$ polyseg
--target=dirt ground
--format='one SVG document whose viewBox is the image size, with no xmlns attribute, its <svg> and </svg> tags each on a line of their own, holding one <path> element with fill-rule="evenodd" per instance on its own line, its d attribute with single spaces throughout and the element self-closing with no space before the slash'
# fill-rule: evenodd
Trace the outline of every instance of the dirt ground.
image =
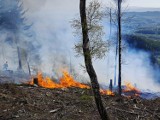
<svg viewBox="0 0 160 120">
<path fill-rule="evenodd" d="M 5 84 L 0 84 L 0 120 L 10 120 L 8 119 L 15 120 L 100 120 L 98 112 L 95 105 L 94 98 L 91 90 L 85 89 L 74 88 L 64 89 L 46 89 L 44 88 L 25 85 Z M 160 120 L 160 98 L 152 100 L 146 100 L 141 98 L 135 97 L 129 98 L 125 97 L 109 96 L 103 95 L 102 98 L 106 109 L 111 119 L 112 120 Z"/>
</svg>

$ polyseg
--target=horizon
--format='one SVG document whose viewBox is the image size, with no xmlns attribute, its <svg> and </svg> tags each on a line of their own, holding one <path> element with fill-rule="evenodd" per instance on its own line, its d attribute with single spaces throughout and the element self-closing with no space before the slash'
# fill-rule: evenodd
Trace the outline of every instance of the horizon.
<svg viewBox="0 0 160 120">
<path fill-rule="evenodd" d="M 147 0 L 124 0 L 126 1 L 122 4 L 125 5 L 130 6 L 143 7 L 147 8 L 145 7 L 149 8 L 147 7 L 151 8 L 149 7 L 154 8 L 160 8 L 160 1 L 158 0 L 151 0 L 153 1 Z M 103 1 L 105 0 L 99 0 L 106 4 L 110 4 L 113 0 Z"/>
<path fill-rule="evenodd" d="M 128 11 L 131 12 L 151 12 L 149 11 L 153 12 L 157 12 L 156 11 L 160 12 L 160 8 L 148 7 L 139 7 L 135 6 L 131 6 L 129 7 L 127 13 Z"/>
</svg>

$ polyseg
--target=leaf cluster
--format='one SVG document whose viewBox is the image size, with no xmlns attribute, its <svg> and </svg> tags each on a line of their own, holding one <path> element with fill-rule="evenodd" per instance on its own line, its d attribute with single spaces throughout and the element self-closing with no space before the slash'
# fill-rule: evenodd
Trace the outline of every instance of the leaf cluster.
<svg viewBox="0 0 160 120">
<path fill-rule="evenodd" d="M 104 10 L 102 10 L 102 5 L 96 0 L 90 2 L 86 9 L 87 22 L 88 34 L 90 40 L 89 42 L 91 54 L 92 58 L 96 58 L 100 59 L 104 57 L 106 52 L 108 51 L 108 46 L 109 46 L 108 42 L 104 41 L 103 39 L 104 33 L 102 23 L 102 21 L 105 16 Z M 80 18 L 79 17 L 71 21 L 71 25 L 74 29 L 74 34 L 79 40 L 80 41 L 76 43 L 74 48 L 77 54 L 77 56 L 79 56 L 83 55 L 82 37 L 81 24 Z"/>
</svg>

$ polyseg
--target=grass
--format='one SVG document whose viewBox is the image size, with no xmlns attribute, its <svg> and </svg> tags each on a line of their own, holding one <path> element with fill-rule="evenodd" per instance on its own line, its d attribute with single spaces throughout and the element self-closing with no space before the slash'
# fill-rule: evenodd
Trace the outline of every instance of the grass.
<svg viewBox="0 0 160 120">
<path fill-rule="evenodd" d="M 91 101 L 93 98 L 93 96 L 86 95 L 82 95 L 80 98 L 80 100 L 85 101 Z"/>
</svg>

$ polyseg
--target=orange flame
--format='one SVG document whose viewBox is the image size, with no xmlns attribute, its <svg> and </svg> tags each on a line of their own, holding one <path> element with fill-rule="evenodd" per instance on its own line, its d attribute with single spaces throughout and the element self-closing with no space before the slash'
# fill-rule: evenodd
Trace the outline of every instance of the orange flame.
<svg viewBox="0 0 160 120">
<path fill-rule="evenodd" d="M 114 93 L 112 91 L 108 90 L 104 90 L 100 89 L 100 93 L 104 95 L 107 95 L 114 96 Z"/>
<path fill-rule="evenodd" d="M 83 88 L 90 89 L 90 86 L 82 84 L 74 80 L 74 79 L 67 71 L 63 70 L 62 72 L 63 74 L 61 78 L 60 79 L 60 83 L 58 83 L 54 82 L 51 78 L 48 77 L 44 78 L 42 74 L 42 73 L 39 72 L 37 76 L 38 80 L 38 86 L 42 86 L 41 87 L 53 89 L 54 88 L 65 88 L 74 87 Z M 108 90 L 104 90 L 100 89 L 100 93 L 104 95 L 107 95 L 114 96 L 114 93 L 112 91 Z M 29 83 L 30 85 L 34 85 L 34 81 L 32 79 Z"/>
<path fill-rule="evenodd" d="M 136 96 L 140 95 L 138 94 L 142 92 L 141 91 L 135 87 L 129 82 L 125 81 L 125 85 L 126 87 L 123 91 L 123 92 L 127 92 L 134 91 Z"/>
<path fill-rule="evenodd" d="M 63 70 L 63 76 L 64 77 L 60 78 L 60 84 L 65 87 L 74 87 L 85 88 L 89 89 L 90 87 L 86 85 L 80 83 L 74 80 L 72 76 L 71 75 L 70 76 L 68 72 Z"/>
<path fill-rule="evenodd" d="M 89 89 L 90 87 L 88 86 L 75 81 L 71 75 L 68 75 L 70 74 L 66 71 L 63 71 L 63 75 L 60 79 L 60 83 L 59 84 L 54 82 L 51 78 L 48 77 L 44 78 L 43 77 L 42 73 L 38 73 L 37 77 L 38 79 L 38 85 L 45 88 L 61 88 L 74 87 L 85 88 Z M 31 85 L 33 85 L 34 84 L 33 80 L 28 83 Z"/>
</svg>

